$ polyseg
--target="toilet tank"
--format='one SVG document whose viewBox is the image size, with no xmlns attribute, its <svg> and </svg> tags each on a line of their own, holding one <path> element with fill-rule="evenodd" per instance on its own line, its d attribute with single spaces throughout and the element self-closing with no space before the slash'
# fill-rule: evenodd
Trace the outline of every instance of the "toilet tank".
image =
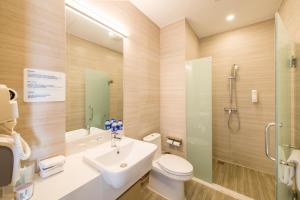
<svg viewBox="0 0 300 200">
<path fill-rule="evenodd" d="M 159 158 L 161 154 L 161 135 L 158 133 L 153 133 L 151 134 L 150 134 L 144 137 L 143 140 L 143 141 L 151 143 L 157 145 L 157 149 L 155 154 L 153 160 L 155 160 Z"/>
</svg>

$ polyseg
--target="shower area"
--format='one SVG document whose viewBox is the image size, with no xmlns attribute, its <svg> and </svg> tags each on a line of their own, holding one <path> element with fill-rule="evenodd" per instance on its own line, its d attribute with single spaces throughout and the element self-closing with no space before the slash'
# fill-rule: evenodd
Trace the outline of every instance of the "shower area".
<svg viewBox="0 0 300 200">
<path fill-rule="evenodd" d="M 291 199 L 292 193 L 290 188 L 280 182 L 280 174 L 283 167 L 281 160 L 286 161 L 291 153 L 290 147 L 293 143 L 292 136 L 292 108 L 291 103 L 292 98 L 291 86 L 293 79 L 291 73 L 293 69 L 290 65 L 291 54 L 289 49 L 290 43 L 284 26 L 281 21 L 280 16 L 276 15 L 275 20 L 270 20 L 237 30 L 198 40 L 199 58 L 187 60 L 185 68 L 186 76 L 186 100 L 187 158 L 193 164 L 195 180 L 213 187 L 217 187 L 255 199 L 266 200 L 281 199 Z M 265 133 L 265 128 L 268 124 L 270 128 Z M 267 158 L 266 153 L 276 160 Z"/>
</svg>

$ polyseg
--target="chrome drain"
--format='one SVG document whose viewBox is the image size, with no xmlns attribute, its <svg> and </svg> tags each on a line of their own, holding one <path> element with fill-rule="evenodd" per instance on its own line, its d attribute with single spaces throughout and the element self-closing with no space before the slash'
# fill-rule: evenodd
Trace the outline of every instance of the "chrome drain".
<svg viewBox="0 0 300 200">
<path fill-rule="evenodd" d="M 123 168 L 127 167 L 127 163 L 122 163 L 121 162 L 120 167 Z"/>
</svg>

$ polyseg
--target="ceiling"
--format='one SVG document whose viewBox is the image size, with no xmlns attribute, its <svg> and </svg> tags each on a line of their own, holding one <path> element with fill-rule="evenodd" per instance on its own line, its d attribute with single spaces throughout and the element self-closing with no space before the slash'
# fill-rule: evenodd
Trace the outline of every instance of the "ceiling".
<svg viewBox="0 0 300 200">
<path fill-rule="evenodd" d="M 105 47 L 118 52 L 122 53 L 123 51 L 123 39 L 117 36 L 111 36 L 109 35 L 110 31 L 107 30 L 95 23 L 79 14 L 68 9 L 66 9 L 66 26 L 67 32 L 74 35 L 78 37 L 89 41 Z"/>
<path fill-rule="evenodd" d="M 161 28 L 180 20 L 186 18 L 196 33 L 200 38 L 222 32 L 245 26 L 258 22 L 273 18 L 275 13 L 278 9 L 282 1 L 283 0 L 131 0 L 129 1 L 140 10 Z M 235 19 L 229 22 L 224 18 L 230 14 L 235 14 Z"/>
</svg>

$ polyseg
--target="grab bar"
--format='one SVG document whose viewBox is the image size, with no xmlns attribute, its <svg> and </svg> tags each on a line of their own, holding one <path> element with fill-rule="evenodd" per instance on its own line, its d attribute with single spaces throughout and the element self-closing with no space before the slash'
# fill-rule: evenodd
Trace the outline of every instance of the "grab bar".
<svg viewBox="0 0 300 200">
<path fill-rule="evenodd" d="M 271 160 L 275 161 L 276 159 L 272 156 L 271 156 L 269 151 L 270 139 L 270 135 L 269 131 L 270 127 L 274 126 L 277 124 L 273 122 L 270 123 L 268 123 L 265 127 L 265 153 L 267 157 Z"/>
</svg>

